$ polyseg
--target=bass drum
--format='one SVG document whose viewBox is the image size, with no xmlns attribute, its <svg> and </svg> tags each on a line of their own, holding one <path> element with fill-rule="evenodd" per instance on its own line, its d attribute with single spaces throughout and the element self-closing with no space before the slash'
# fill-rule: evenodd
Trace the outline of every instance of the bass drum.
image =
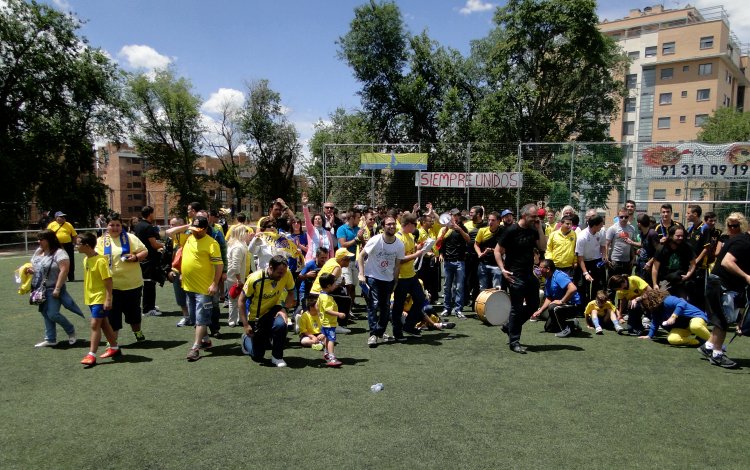
<svg viewBox="0 0 750 470">
<path fill-rule="evenodd" d="M 475 303 L 475 309 L 478 317 L 485 323 L 492 326 L 501 326 L 507 324 L 510 316 L 510 312 L 511 304 L 509 295 L 505 292 L 498 289 L 486 289 L 477 296 Z"/>
</svg>

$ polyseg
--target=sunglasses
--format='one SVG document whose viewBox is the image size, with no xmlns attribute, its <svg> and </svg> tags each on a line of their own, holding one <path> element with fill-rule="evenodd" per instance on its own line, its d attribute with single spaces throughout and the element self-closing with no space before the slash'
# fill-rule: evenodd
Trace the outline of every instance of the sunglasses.
<svg viewBox="0 0 750 470">
<path fill-rule="evenodd" d="M 727 224 L 728 229 L 729 228 L 733 228 L 735 229 L 740 228 L 740 224 Z"/>
<path fill-rule="evenodd" d="M 332 209 L 335 207 L 331 206 L 324 206 L 324 209 Z"/>
<path fill-rule="evenodd" d="M 629 219 L 629 215 L 625 215 L 623 216 L 619 216 L 620 219 Z"/>
</svg>

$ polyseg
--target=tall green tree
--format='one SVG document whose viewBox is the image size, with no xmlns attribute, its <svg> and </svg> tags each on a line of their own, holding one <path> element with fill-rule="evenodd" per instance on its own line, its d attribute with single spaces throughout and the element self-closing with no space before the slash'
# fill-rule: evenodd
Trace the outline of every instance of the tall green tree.
<svg viewBox="0 0 750 470">
<path fill-rule="evenodd" d="M 260 80 L 249 84 L 241 121 L 241 128 L 247 139 L 248 154 L 254 171 L 251 181 L 252 195 L 261 201 L 261 207 L 266 207 L 271 200 L 282 198 L 291 204 L 296 198 L 296 190 L 294 178 L 295 165 L 300 156 L 301 147 L 298 141 L 298 134 L 293 124 L 289 122 L 283 111 L 280 94 L 271 89 L 267 80 Z"/>
<path fill-rule="evenodd" d="M 734 108 L 728 107 L 724 107 L 716 110 L 714 114 L 707 119 L 703 124 L 700 131 L 697 136 L 697 141 L 714 144 L 719 144 L 737 142 L 746 142 L 750 141 L 750 112 L 742 112 Z"/>
<path fill-rule="evenodd" d="M 186 78 L 177 78 L 172 70 L 167 69 L 157 71 L 153 77 L 142 74 L 131 77 L 129 84 L 129 99 L 134 111 L 132 139 L 138 152 L 147 160 L 148 177 L 155 181 L 166 183 L 168 191 L 175 192 L 179 202 L 177 212 L 184 215 L 187 204 L 193 201 L 205 203 L 206 195 L 203 184 L 208 177 L 197 170 L 197 163 L 204 130 L 199 112 L 200 98 L 192 92 L 192 85 Z"/>
<path fill-rule="evenodd" d="M 79 23 L 74 17 L 61 13 L 48 6 L 20 0 L 6 0 L 0 8 L 0 167 L 0 183 L 4 196 L 0 197 L 0 229 L 8 229 L 19 225 L 30 202 L 36 200 L 41 207 L 64 210 L 75 223 L 87 224 L 102 207 L 105 188 L 93 174 L 93 142 L 95 135 L 115 139 L 122 134 L 121 118 L 125 110 L 121 77 L 116 67 L 100 50 L 89 48 L 85 38 L 78 35 Z"/>
</svg>

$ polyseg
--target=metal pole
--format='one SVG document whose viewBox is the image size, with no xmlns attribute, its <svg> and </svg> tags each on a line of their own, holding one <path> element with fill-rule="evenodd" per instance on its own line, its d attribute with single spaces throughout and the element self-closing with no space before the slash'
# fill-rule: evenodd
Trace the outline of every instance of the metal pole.
<svg viewBox="0 0 750 470">
<path fill-rule="evenodd" d="M 623 148 L 625 152 L 625 164 L 623 176 L 623 206 L 625 201 L 628 199 L 628 172 L 630 168 L 630 153 L 629 149 L 626 144 Z"/>
<path fill-rule="evenodd" d="M 418 199 L 418 204 L 420 208 L 421 206 L 421 185 L 417 185 Z M 418 153 L 421 153 L 421 144 L 418 144 Z M 421 176 L 421 170 L 418 170 L 417 173 L 418 177 Z M 421 177 L 420 179 L 419 177 L 417 181 L 421 181 Z"/>
<path fill-rule="evenodd" d="M 746 201 L 750 201 L 750 180 L 748 180 L 748 181 L 746 184 Z M 746 203 L 745 206 L 745 210 L 744 212 L 747 217 L 748 213 L 748 203 Z"/>
<path fill-rule="evenodd" d="M 168 201 L 168 197 L 166 189 L 164 192 L 164 224 L 168 226 L 169 224 L 169 218 Z"/>
<path fill-rule="evenodd" d="M 466 153 L 465 168 L 465 172 L 468 173 L 471 171 L 471 165 L 470 161 L 471 151 L 471 142 L 467 143 Z M 470 211 L 470 188 L 467 186 L 465 190 L 466 196 L 466 209 Z"/>
<path fill-rule="evenodd" d="M 571 152 L 571 163 L 570 167 L 569 186 L 569 200 L 568 205 L 572 205 L 573 180 L 574 168 L 574 162 L 576 146 L 573 144 Z"/>
<path fill-rule="evenodd" d="M 28 253 L 29 251 L 29 244 L 28 235 L 28 231 L 24 231 L 24 239 L 25 249 L 25 253 Z"/>
<path fill-rule="evenodd" d="M 325 203 L 327 196 L 327 164 L 326 162 L 327 158 L 327 154 L 326 150 L 328 146 L 324 144 L 323 149 L 323 188 L 322 203 Z"/>
<path fill-rule="evenodd" d="M 522 142 L 519 141 L 518 145 L 517 158 L 517 171 L 522 173 Z M 521 188 L 519 187 L 516 191 L 516 213 L 519 218 L 520 216 L 520 194 Z"/>
<path fill-rule="evenodd" d="M 371 170 L 371 185 L 370 194 L 371 202 L 370 206 L 374 208 L 375 206 L 375 184 L 374 173 L 375 169 Z"/>
</svg>

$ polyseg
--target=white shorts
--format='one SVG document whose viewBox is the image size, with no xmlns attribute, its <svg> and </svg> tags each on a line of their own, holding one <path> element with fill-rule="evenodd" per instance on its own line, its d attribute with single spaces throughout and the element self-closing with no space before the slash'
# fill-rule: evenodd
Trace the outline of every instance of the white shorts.
<svg viewBox="0 0 750 470">
<path fill-rule="evenodd" d="M 353 260 L 348 267 L 342 267 L 342 276 L 344 281 L 344 285 L 356 285 L 358 282 L 358 275 L 359 273 L 357 264 Z"/>
</svg>

